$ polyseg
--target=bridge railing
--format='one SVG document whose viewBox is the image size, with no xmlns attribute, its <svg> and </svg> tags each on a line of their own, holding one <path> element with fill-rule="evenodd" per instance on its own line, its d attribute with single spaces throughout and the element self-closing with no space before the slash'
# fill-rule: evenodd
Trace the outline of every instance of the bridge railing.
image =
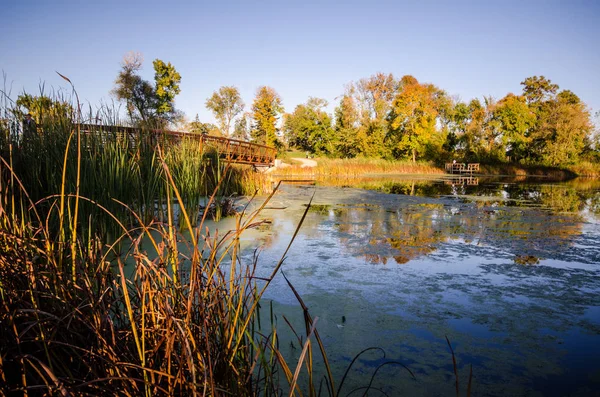
<svg viewBox="0 0 600 397">
<path fill-rule="evenodd" d="M 480 171 L 480 163 L 445 163 L 445 170 L 450 173 L 471 173 Z"/>
<path fill-rule="evenodd" d="M 184 139 L 191 139 L 199 141 L 200 146 L 206 145 L 213 148 L 218 151 L 225 161 L 237 163 L 259 165 L 273 165 L 277 151 L 274 147 L 233 139 L 208 135 L 166 130 L 142 130 L 137 128 L 117 126 L 107 126 L 91 124 L 79 124 L 81 132 L 99 135 L 101 138 L 104 135 L 116 136 L 127 140 L 130 147 L 135 147 L 140 139 L 142 132 L 149 132 L 153 139 L 165 138 L 174 143 L 179 142 Z"/>
</svg>

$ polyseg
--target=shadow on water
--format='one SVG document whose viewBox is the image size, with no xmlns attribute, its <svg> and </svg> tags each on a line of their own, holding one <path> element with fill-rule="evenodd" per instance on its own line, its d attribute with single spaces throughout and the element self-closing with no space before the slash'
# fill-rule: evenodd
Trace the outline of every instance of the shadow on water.
<svg viewBox="0 0 600 397">
<path fill-rule="evenodd" d="M 269 263 L 281 252 L 310 196 L 316 191 L 313 205 L 285 261 L 284 270 L 309 307 L 312 315 L 319 318 L 318 326 L 335 372 L 339 378 L 353 357 L 365 347 L 380 346 L 388 353 L 387 358 L 407 364 L 417 377 L 416 382 L 387 367 L 376 384 L 389 395 L 447 395 L 453 392 L 454 375 L 445 335 L 451 339 L 457 357 L 459 376 L 466 386 L 469 364 L 474 364 L 473 395 L 597 395 L 600 388 L 600 211 L 600 182 L 588 180 L 554 184 L 544 180 L 485 179 L 402 180 L 386 179 L 358 181 L 359 190 L 344 182 L 335 186 L 286 186 L 274 199 L 273 209 L 262 214 L 270 226 L 247 240 L 247 247 L 262 246 L 260 271 L 270 272 Z M 266 298 L 274 302 L 275 312 L 292 319 L 302 315 L 288 288 L 281 280 L 272 284 Z M 348 387 L 364 385 L 382 357 L 363 357 L 351 373 Z M 281 344 L 290 343 L 282 329 Z"/>
</svg>

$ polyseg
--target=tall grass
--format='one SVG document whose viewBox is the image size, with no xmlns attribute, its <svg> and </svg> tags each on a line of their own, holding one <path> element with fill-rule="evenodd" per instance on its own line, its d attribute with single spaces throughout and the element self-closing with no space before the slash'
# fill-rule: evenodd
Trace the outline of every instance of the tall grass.
<svg viewBox="0 0 600 397">
<path fill-rule="evenodd" d="M 0 378 L 0 394 L 45 395 L 273 395 L 281 394 L 280 372 L 290 368 L 277 349 L 277 339 L 270 323 L 258 322 L 260 297 L 283 263 L 283 257 L 270 277 L 259 285 L 254 277 L 256 260 L 246 263 L 240 258 L 238 239 L 245 230 L 262 225 L 256 219 L 258 212 L 237 214 L 237 228 L 223 236 L 207 236 L 197 218 L 200 195 L 210 195 L 207 206 L 240 188 L 248 174 L 220 163 L 216 154 L 193 149 L 191 142 L 152 146 L 141 137 L 133 148 L 127 137 L 109 136 L 100 127 L 96 134 L 83 135 L 70 120 L 42 126 L 33 140 L 19 143 L 8 127 L 2 131 L 0 167 Z M 179 207 L 179 221 L 175 219 L 174 207 Z"/>
<path fill-rule="evenodd" d="M 253 171 L 247 167 L 231 167 L 225 172 L 227 166 L 211 148 L 199 146 L 197 141 L 185 138 L 176 142 L 149 132 L 143 131 L 137 136 L 108 132 L 99 124 L 96 130 L 77 133 L 77 122 L 103 119 L 111 123 L 119 123 L 114 110 L 104 107 L 95 112 L 90 111 L 83 117 L 75 109 L 79 109 L 79 105 L 65 106 L 70 111 L 46 115 L 38 121 L 38 133 L 31 139 L 23 141 L 20 129 L 19 110 L 5 98 L 5 102 L 1 112 L 4 116 L 0 125 L 0 155 L 9 161 L 16 176 L 21 180 L 33 202 L 43 201 L 43 205 L 49 205 L 48 197 L 61 191 L 74 192 L 78 189 L 80 195 L 91 201 L 81 203 L 79 218 L 84 220 L 97 219 L 96 226 L 101 235 L 117 236 L 118 231 L 111 222 L 107 222 L 109 213 L 129 225 L 133 220 L 129 209 L 141 215 L 145 223 L 154 220 L 168 220 L 166 198 L 173 193 L 172 188 L 164 183 L 165 177 L 161 161 L 165 162 L 171 171 L 174 182 L 179 188 L 182 202 L 177 202 L 179 209 L 187 208 L 192 218 L 198 219 L 203 202 L 219 185 L 219 191 L 212 205 L 217 211 L 211 211 L 214 216 L 219 216 L 221 207 L 229 205 L 231 196 L 244 194 L 251 195 L 258 189 L 264 193 L 269 186 L 264 175 Z M 62 96 L 53 98 L 55 102 L 66 103 L 71 99 Z M 157 143 L 163 147 L 164 158 L 158 158 Z M 48 221 L 58 228 L 54 217 Z M 85 221 L 80 224 L 84 229 L 89 222 Z M 179 218 L 180 210 L 173 214 Z"/>
<path fill-rule="evenodd" d="M 73 120 L 61 119 L 43 126 L 34 140 L 22 143 L 14 139 L 10 123 L 2 125 L 0 148 L 0 395 L 122 395 L 126 396 L 269 395 L 340 395 L 346 374 L 336 387 L 324 347 L 309 311 L 289 282 L 303 310 L 305 332 L 295 332 L 301 352 L 298 362 L 287 362 L 280 350 L 278 336 L 272 316 L 261 316 L 261 297 L 277 275 L 309 209 L 310 202 L 285 252 L 268 277 L 256 278 L 257 258 L 248 262 L 240 256 L 239 236 L 248 230 L 262 225 L 257 216 L 277 190 L 277 186 L 254 213 L 238 212 L 235 229 L 223 235 L 211 235 L 202 229 L 207 211 L 199 218 L 200 196 L 211 196 L 203 204 L 208 209 L 229 195 L 271 188 L 267 179 L 250 177 L 247 170 L 222 164 L 214 152 L 195 150 L 193 142 L 156 142 L 152 136 L 138 137 L 134 146 L 127 136 L 105 134 L 100 126 L 94 134 L 81 134 Z M 316 374 L 313 359 L 318 353 L 325 364 L 324 376 Z"/>
<path fill-rule="evenodd" d="M 281 179 L 309 178 L 328 183 L 335 180 L 340 181 L 348 181 L 341 184 L 352 184 L 351 180 L 371 175 L 418 174 L 443 174 L 444 170 L 437 168 L 434 164 L 422 162 L 414 163 L 410 161 L 391 161 L 379 159 L 353 158 L 355 159 L 336 159 L 318 158 L 316 167 L 308 167 L 295 164 L 285 167 L 277 169 L 270 174 Z"/>
<path fill-rule="evenodd" d="M 0 343 L 0 395 L 15 393 L 25 395 L 279 395 L 285 390 L 295 391 L 298 377 L 289 378 L 290 368 L 302 369 L 305 359 L 289 366 L 278 350 L 278 338 L 272 322 L 259 322 L 261 296 L 283 264 L 283 256 L 269 278 L 255 279 L 256 258 L 248 264 L 240 258 L 239 236 L 248 229 L 260 226 L 257 216 L 268 200 L 254 213 L 237 213 L 236 229 L 224 235 L 211 236 L 202 230 L 207 211 L 198 223 L 199 194 L 210 195 L 206 208 L 225 196 L 247 189 L 243 182 L 250 179 L 247 171 L 219 163 L 217 154 L 194 150 L 191 143 L 152 145 L 141 137 L 133 148 L 127 137 L 105 135 L 100 127 L 95 134 L 83 135 L 72 122 L 40 127 L 40 134 L 30 141 L 20 142 L 3 123 L 0 164 Z M 313 331 L 302 340 L 303 350 L 310 349 Z M 249 188 L 265 186 L 260 181 Z M 173 209 L 179 208 L 179 220 Z"/>
</svg>

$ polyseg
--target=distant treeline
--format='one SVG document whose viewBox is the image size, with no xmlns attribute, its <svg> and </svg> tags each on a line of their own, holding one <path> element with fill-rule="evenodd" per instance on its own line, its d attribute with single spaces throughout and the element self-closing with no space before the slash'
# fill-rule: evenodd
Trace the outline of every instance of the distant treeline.
<svg viewBox="0 0 600 397">
<path fill-rule="evenodd" d="M 250 110 L 246 111 L 238 89 L 233 86 L 223 86 L 206 100 L 205 107 L 213 112 L 218 124 L 202 123 L 197 116 L 192 122 L 185 122 L 185 116 L 174 107 L 174 98 L 180 91 L 180 75 L 171 64 L 157 59 L 153 63 L 155 71 L 155 84 L 143 80 L 138 74 L 143 60 L 140 54 L 129 53 L 124 60 L 112 92 L 125 106 L 128 123 L 156 128 L 172 127 L 192 132 L 226 136 L 284 148 L 293 148 L 319 155 L 338 158 L 366 157 L 370 158 L 423 160 L 441 163 L 452 160 L 489 163 L 510 162 L 524 165 L 569 166 L 585 161 L 600 163 L 599 133 L 595 128 L 589 108 L 571 90 L 563 90 L 543 76 L 527 77 L 521 84 L 523 88 L 520 94 L 509 93 L 498 101 L 490 96 L 465 102 L 456 99 L 433 84 L 421 83 L 413 76 L 406 75 L 399 79 L 390 74 L 381 73 L 349 83 L 333 114 L 327 113 L 327 100 L 312 97 L 304 104 L 298 105 L 292 113 L 285 113 L 281 97 L 273 88 L 265 86 L 258 88 Z M 33 114 L 39 124 L 41 108 L 59 108 L 54 102 L 44 98 L 24 95 L 17 100 L 18 108 Z"/>
<path fill-rule="evenodd" d="M 380 73 L 351 84 L 342 98 L 332 117 L 324 111 L 325 101 L 311 98 L 307 103 L 297 106 L 293 113 L 285 115 L 283 135 L 289 144 L 314 153 L 339 157 L 352 157 L 361 156 L 397 159 L 407 158 L 439 161 L 454 159 L 466 161 L 495 162 L 511 161 L 526 164 L 538 164 L 554 166 L 574 164 L 587 157 L 591 160 L 598 159 L 598 146 L 594 139 L 594 128 L 589 110 L 574 93 L 568 90 L 559 91 L 559 86 L 542 76 L 529 77 L 522 82 L 523 90 L 520 96 L 510 93 L 498 101 L 488 96 L 482 101 L 474 99 L 467 103 L 455 100 L 435 85 L 419 83 L 413 76 L 405 76 L 397 81 L 392 74 Z"/>
<path fill-rule="evenodd" d="M 576 94 L 568 90 L 563 90 L 543 76 L 528 77 L 521 84 L 524 88 L 520 94 L 510 93 L 498 100 L 491 97 L 464 102 L 456 99 L 435 85 L 421 83 L 410 74 L 397 80 L 392 74 L 379 73 L 349 84 L 333 114 L 326 113 L 327 100 L 310 97 L 305 104 L 298 105 L 292 113 L 284 113 L 279 95 L 270 87 L 262 87 L 258 90 L 250 112 L 243 113 L 243 104 L 235 87 L 223 87 L 206 102 L 207 108 L 213 111 L 220 125 L 216 126 L 195 121 L 189 124 L 190 129 L 264 142 L 282 147 L 291 147 L 314 154 L 340 158 L 367 157 L 371 158 L 425 160 L 440 162 L 451 160 L 484 162 L 488 163 L 509 162 L 531 165 L 566 166 L 576 164 L 583 160 L 598 162 L 600 158 L 598 139 L 589 110 Z"/>
</svg>

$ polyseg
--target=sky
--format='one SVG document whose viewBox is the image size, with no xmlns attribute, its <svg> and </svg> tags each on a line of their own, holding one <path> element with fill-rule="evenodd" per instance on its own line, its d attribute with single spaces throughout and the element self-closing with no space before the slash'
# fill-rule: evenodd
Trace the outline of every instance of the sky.
<svg viewBox="0 0 600 397">
<path fill-rule="evenodd" d="M 145 59 L 142 77 L 153 82 L 152 61 L 157 58 L 173 64 L 182 77 L 180 94 L 175 105 L 192 120 L 197 113 L 201 121 L 214 123 L 214 116 L 205 107 L 206 99 L 223 85 L 237 86 L 249 111 L 258 86 L 272 86 L 280 95 L 287 113 L 311 97 L 325 98 L 330 104 L 330 112 L 336 106 L 348 83 L 382 72 L 399 78 L 410 73 L 423 83 L 432 83 L 464 101 L 489 95 L 499 100 L 508 93 L 521 93 L 521 81 L 530 76 L 543 75 L 564 89 L 573 90 L 595 113 L 600 110 L 600 0 L 415 1 L 350 0 L 342 1 L 226 1 L 137 1 L 3 0 L 0 16 L 0 68 L 6 77 L 0 87 L 14 98 L 22 92 L 38 94 L 43 83 L 46 93 L 55 90 L 72 91 L 56 71 L 71 79 L 81 101 L 94 107 L 116 100 L 110 95 L 124 55 L 131 50 L 142 53 Z"/>
</svg>

